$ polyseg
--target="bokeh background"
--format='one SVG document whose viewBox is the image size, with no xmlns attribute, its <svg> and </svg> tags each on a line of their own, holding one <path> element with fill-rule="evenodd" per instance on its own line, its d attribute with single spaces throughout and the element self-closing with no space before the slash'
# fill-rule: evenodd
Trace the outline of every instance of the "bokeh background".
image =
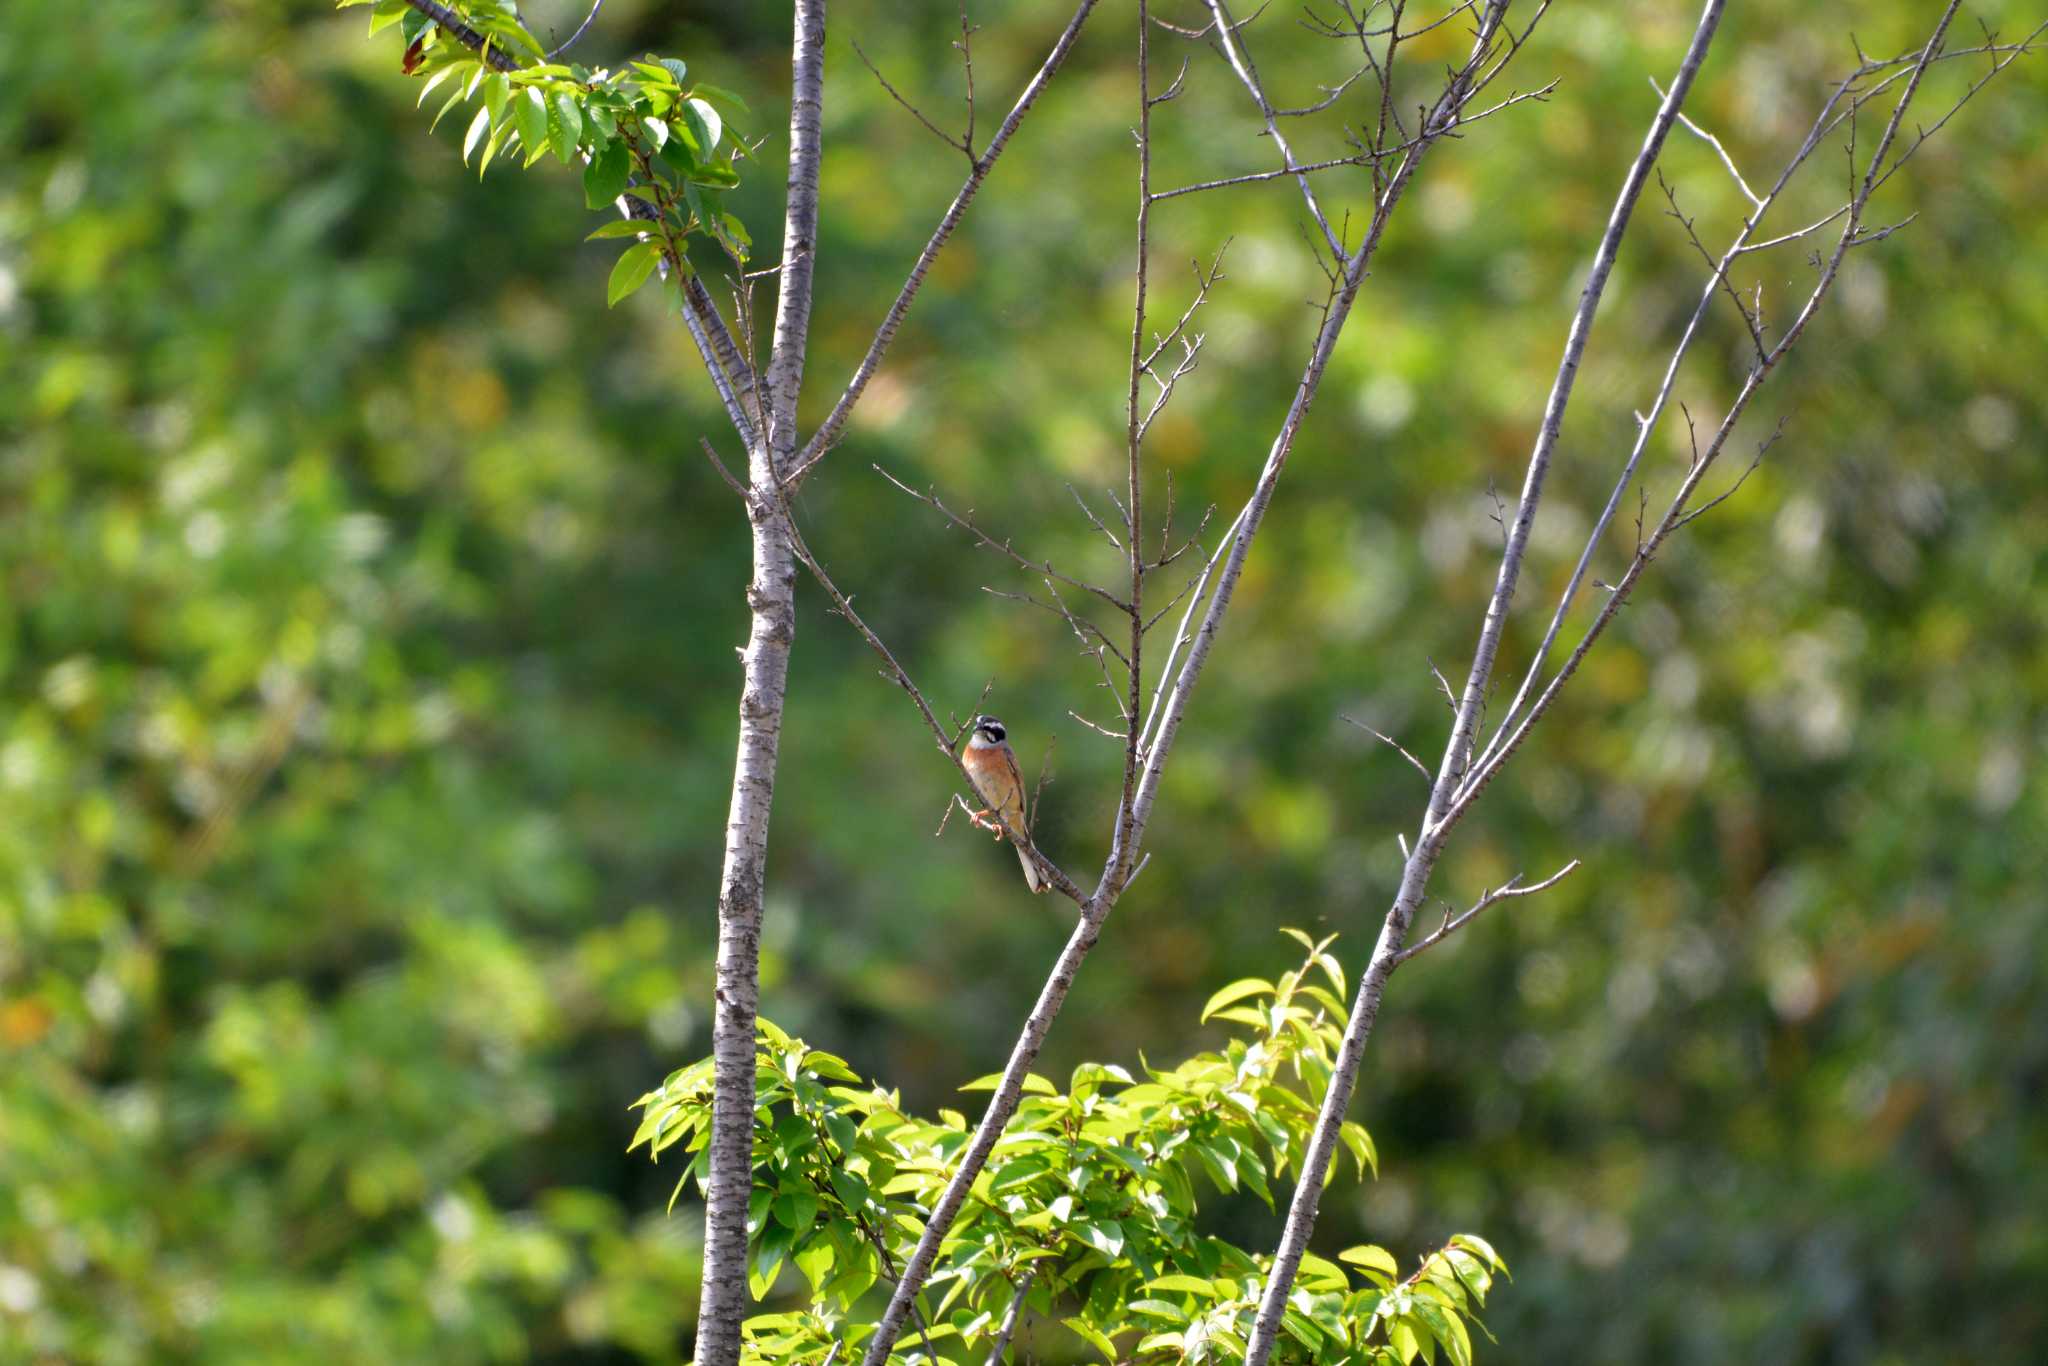
<svg viewBox="0 0 2048 1366">
<path fill-rule="evenodd" d="M 625 1152 L 634 1097 L 708 1046 L 705 1009 L 744 617 L 745 523 L 695 443 L 721 423 L 659 290 L 604 310 L 608 257 L 568 172 L 464 171 L 455 117 L 429 137 L 392 39 L 313 3 L 10 0 L 0 18 L 0 1361 L 667 1361 L 688 1350 L 698 1210 L 663 1213 L 676 1173 Z M 1586 868 L 1397 975 L 1354 1110 L 1379 1139 L 1381 1179 L 1333 1191 L 1318 1243 L 1381 1240 L 1407 1257 L 1460 1228 L 1488 1234 L 1517 1272 L 1489 1312 L 1498 1362 L 2024 1362 L 2048 1340 L 2048 789 L 2042 782 L 2048 602 L 2048 64 L 2037 59 L 1989 88 L 1882 196 L 1879 217 L 1918 221 L 1865 254 L 1746 430 L 1737 461 L 1782 417 L 1787 433 L 1743 491 L 1674 546 L 1562 705 L 1460 834 L 1438 884 L 1452 898 L 1580 856 Z M 1188 1050 L 1209 990 L 1291 961 L 1280 925 L 1335 932 L 1346 964 L 1362 965 L 1423 795 L 1415 773 L 1338 717 L 1352 713 L 1433 754 L 1447 723 L 1428 670 L 1466 662 L 1499 540 L 1486 490 L 1515 488 L 1585 260 L 1697 7 L 1562 5 L 1517 71 L 1562 86 L 1440 151 L 1396 224 L 1289 470 L 1172 764 L 1146 873 L 1113 918 L 1048 1046 L 1047 1069 Z M 1080 573 L 1111 568 L 1068 496 L 1117 481 L 1130 290 L 1132 6 L 1107 3 L 942 260 L 845 444 L 802 495 L 810 540 L 940 705 L 967 710 L 987 679 L 1031 771 L 1056 741 L 1040 838 L 1072 869 L 1098 866 L 1116 755 L 1066 714 L 1109 714 L 1063 624 L 980 591 L 1031 586 L 877 477 L 877 462 Z M 983 837 L 932 834 L 950 786 L 910 709 L 805 583 L 773 829 L 764 968 L 768 1014 L 931 1108 L 998 1063 L 1067 926 Z M 833 7 L 811 415 L 842 381 L 964 167 L 882 95 L 848 38 L 947 124 L 960 114 L 952 9 L 859 2 Z M 1291 190 L 1269 186 L 1173 201 L 1158 213 L 1160 310 L 1188 299 L 1187 261 L 1231 241 L 1202 360 L 1150 445 L 1184 512 L 1245 496 L 1300 365 L 1320 288 Z M 1681 231 L 1647 199 L 1596 333 L 1506 655 L 1526 655 L 1702 275 Z M 1852 52 L 1904 49 L 1932 18 L 1925 0 L 1735 8 L 1691 106 L 1763 181 Z M 610 0 L 577 55 L 598 64 L 657 48 L 750 99 L 764 167 L 735 199 L 768 256 L 777 242 L 788 19 L 777 7 Z M 1186 97 L 1161 112 L 1160 185 L 1266 168 L 1269 153 L 1215 56 L 1159 36 L 1160 80 L 1193 55 Z M 1066 16 L 1042 5 L 974 8 L 984 137 Z M 1276 100 L 1300 105 L 1348 68 L 1277 9 L 1251 31 Z M 1706 146 L 1678 137 L 1665 173 L 1710 242 L 1729 232 L 1740 204 Z M 1744 339 L 1725 307 L 1679 393 L 1709 423 L 1730 394 Z M 1797 250 L 1747 263 L 1777 320 L 1811 272 Z M 1216 1206 L 1219 1227 L 1263 1245 L 1276 1222 L 1257 1204 Z M 1830 150 L 1785 227 L 1839 192 L 1842 154 Z M 567 3 L 527 7 L 543 37 L 579 19 Z M 1416 46 L 1412 104 L 1451 47 Z M 2015 32 L 2031 6 L 1991 0 L 1971 10 Z M 1652 486 L 1668 490 L 1684 446 L 1667 433 Z M 1342 151 L 1328 123 L 1302 132 L 1304 157 Z M 1936 112 L 1983 64 L 1934 82 Z"/>
</svg>

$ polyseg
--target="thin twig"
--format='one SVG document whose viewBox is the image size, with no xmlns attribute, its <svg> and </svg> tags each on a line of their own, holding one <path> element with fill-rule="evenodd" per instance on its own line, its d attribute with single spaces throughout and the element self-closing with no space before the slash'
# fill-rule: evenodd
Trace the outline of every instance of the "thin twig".
<svg viewBox="0 0 2048 1366">
<path fill-rule="evenodd" d="M 986 1360 L 986 1366 L 1002 1366 L 1002 1361 L 1017 1326 L 1027 1297 L 1037 1275 L 1037 1268 L 1034 1264 L 1024 1275 L 1017 1285 Z"/>
<path fill-rule="evenodd" d="M 973 154 L 970 143 L 965 139 L 946 133 L 895 88 L 866 54 L 855 39 L 851 44 L 856 54 L 891 98 L 915 117 L 919 123 L 948 146 L 965 152 L 972 162 Z"/>
<path fill-rule="evenodd" d="M 1242 25 L 1231 22 L 1224 0 L 1205 0 L 1226 59 L 1252 98 L 1262 118 L 1266 132 L 1280 152 L 1284 168 L 1294 175 L 1310 214 L 1319 227 L 1334 260 L 1342 264 L 1347 258 L 1342 241 L 1331 228 L 1307 175 L 1300 168 L 1277 122 L 1278 114 L 1263 90 L 1249 52 L 1242 43 L 1238 31 Z"/>
<path fill-rule="evenodd" d="M 1425 765 L 1408 750 L 1388 735 L 1365 723 L 1347 715 L 1340 715 L 1340 719 L 1370 734 L 1400 754 L 1423 778 L 1426 783 L 1433 783 L 1433 776 Z"/>
<path fill-rule="evenodd" d="M 979 793 L 959 754 L 958 736 L 950 737 L 929 702 L 890 649 L 855 610 L 811 550 L 796 524 L 789 505 L 790 489 L 784 484 L 776 489 L 782 513 L 790 518 L 790 533 L 794 554 L 833 601 L 834 611 L 849 623 L 886 665 L 885 676 L 903 690 L 923 718 L 937 748 L 951 761 L 967 792 Z M 996 812 L 1006 835 L 1034 858 L 1042 878 L 1078 904 L 1086 905 L 1088 898 L 1066 873 L 1035 847 L 1028 830 L 1016 830 Z"/>
<path fill-rule="evenodd" d="M 981 155 L 973 161 L 967 179 L 948 207 L 884 317 L 865 354 L 824 422 L 806 443 L 788 478 L 792 485 L 800 483 L 838 440 L 852 411 L 872 379 L 937 256 L 956 229 L 967 208 L 1017 128 L 1065 59 L 1098 0 L 1081 0 L 1071 19 Z"/>
<path fill-rule="evenodd" d="M 1398 966 L 1433 947 L 1458 931 L 1499 901 L 1536 894 L 1557 884 L 1580 866 L 1579 859 L 1573 859 L 1557 872 L 1540 882 L 1526 886 L 1520 884 L 1519 874 L 1501 886 L 1485 892 L 1470 909 L 1454 917 L 1447 913 L 1444 921 L 1434 932 L 1410 945 L 1393 956 L 1392 965 Z"/>
<path fill-rule="evenodd" d="M 570 49 L 582 36 L 596 17 L 604 0 L 593 0 L 591 9 L 568 39 L 546 54 L 546 60 L 551 61 Z"/>
<path fill-rule="evenodd" d="M 706 457 L 730 489 L 741 498 L 742 502 L 750 505 L 752 500 L 751 491 L 732 472 L 718 456 L 708 439 L 700 437 L 700 445 Z"/>
<path fill-rule="evenodd" d="M 1734 162 L 1733 158 L 1719 138 L 1703 129 L 1689 117 L 1681 113 L 1679 117 L 1680 125 L 1706 142 L 1713 148 L 1741 192 L 1755 210 L 1765 209 L 1765 201 L 1752 190 Z M 1661 101 L 1666 94 L 1653 75 L 1648 81 Z"/>
<path fill-rule="evenodd" d="M 983 530 L 973 521 L 971 508 L 965 517 L 953 512 L 932 492 L 918 492 L 878 465 L 873 465 L 875 471 L 902 491 L 934 508 L 955 525 L 973 535 L 981 544 L 1006 556 L 1023 568 L 1099 597 L 1122 613 L 1129 613 L 1130 606 L 1108 590 L 1064 574 L 1045 561 L 1035 561 L 1015 550 L 1008 540 L 999 541 Z"/>
</svg>

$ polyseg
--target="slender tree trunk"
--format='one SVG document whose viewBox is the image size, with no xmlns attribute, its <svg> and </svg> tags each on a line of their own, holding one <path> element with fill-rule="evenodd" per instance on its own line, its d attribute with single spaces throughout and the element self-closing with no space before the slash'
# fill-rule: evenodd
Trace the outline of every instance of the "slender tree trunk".
<svg viewBox="0 0 2048 1366">
<path fill-rule="evenodd" d="M 773 340 L 765 378 L 767 423 L 749 450 L 749 516 L 753 533 L 753 573 L 747 594 L 752 616 L 740 706 L 740 726 L 719 904 L 720 926 L 713 1039 L 714 1101 L 707 1190 L 706 1230 L 695 1366 L 735 1366 L 740 1357 L 740 1327 L 747 1309 L 747 1212 L 751 1193 L 759 950 L 768 833 L 795 620 L 794 591 L 798 560 L 781 486 L 797 448 L 796 415 L 807 339 L 816 241 L 825 0 L 799 0 L 794 12 L 790 155 L 781 278 Z"/>
<path fill-rule="evenodd" d="M 698 1366 L 728 1366 L 739 1359 L 739 1326 L 746 1312 L 747 1209 L 750 1194 L 759 950 L 768 831 L 795 618 L 794 591 L 796 564 L 780 506 L 758 498 L 750 510 L 754 530 L 753 575 L 747 593 L 752 615 L 739 711 L 740 728 L 720 894 L 713 1045 L 716 1098 L 712 1129 L 703 1271 L 696 1356 Z M 753 455 L 757 487 L 769 457 L 764 450 Z"/>
</svg>

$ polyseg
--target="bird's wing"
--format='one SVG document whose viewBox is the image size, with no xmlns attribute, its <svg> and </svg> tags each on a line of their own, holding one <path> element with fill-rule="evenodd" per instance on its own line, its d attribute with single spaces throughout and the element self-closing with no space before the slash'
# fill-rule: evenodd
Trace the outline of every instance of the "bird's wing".
<svg viewBox="0 0 2048 1366">
<path fill-rule="evenodd" d="M 1024 791 L 1020 769 L 1013 750 L 1006 743 L 1001 750 L 1002 766 L 997 781 L 1005 790 L 998 804 L 1005 819 L 1020 833 L 1025 830 L 1025 810 Z"/>
</svg>

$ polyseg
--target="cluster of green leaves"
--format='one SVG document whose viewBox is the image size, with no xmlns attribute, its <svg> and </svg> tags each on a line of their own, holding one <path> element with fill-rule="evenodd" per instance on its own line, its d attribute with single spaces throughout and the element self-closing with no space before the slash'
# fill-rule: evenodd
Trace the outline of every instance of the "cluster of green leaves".
<svg viewBox="0 0 2048 1366">
<path fill-rule="evenodd" d="M 671 57 L 632 62 L 623 71 L 552 62 L 519 20 L 512 0 L 468 0 L 448 6 L 483 43 L 474 48 L 404 0 L 338 0 L 340 7 L 372 6 L 371 33 L 397 24 L 407 42 L 405 71 L 424 78 L 419 103 L 446 83 L 453 87 L 432 120 L 435 127 L 454 106 L 482 99 L 463 138 L 463 162 L 475 158 L 479 177 L 499 153 L 523 152 L 526 167 L 553 153 L 565 166 L 581 161 L 586 206 L 605 209 L 628 195 L 653 211 L 605 225 L 590 236 L 633 239 L 612 268 L 606 301 L 613 306 L 643 285 L 665 260 L 665 278 L 679 282 L 690 270 L 684 244 L 692 234 L 710 239 L 736 263 L 745 264 L 752 240 L 740 219 L 726 209 L 722 195 L 740 184 L 736 161 L 746 153 L 739 140 L 728 136 L 718 104 L 746 111 L 740 97 L 709 83 L 690 82 L 685 62 Z"/>
<path fill-rule="evenodd" d="M 1243 978 L 1214 993 L 1202 1015 L 1242 1027 L 1221 1051 L 1199 1053 L 1168 1071 L 1142 1065 L 1144 1081 L 1117 1064 L 1089 1062 L 1074 1068 L 1065 1092 L 1037 1074 L 942 1247 L 903 1350 L 935 1358 L 947 1347 L 971 1354 L 997 1336 L 1020 1286 L 1029 1309 L 1058 1319 L 1111 1363 L 1241 1360 L 1265 1281 L 1267 1259 L 1199 1229 L 1196 1218 L 1204 1191 L 1249 1192 L 1272 1208 L 1275 1183 L 1302 1164 L 1346 1016 L 1344 975 L 1324 942 L 1288 930 L 1308 950 L 1303 964 L 1274 980 Z M 747 1336 L 760 1360 L 809 1364 L 860 1342 L 872 1329 L 857 1308 L 879 1281 L 886 1290 L 919 1238 L 971 1137 L 966 1115 L 942 1109 L 935 1122 L 904 1112 L 899 1094 L 865 1083 L 839 1056 L 813 1049 L 764 1019 L 759 1036 L 749 1291 L 766 1300 L 789 1262 L 808 1288 L 806 1306 L 751 1318 Z M 1437 1359 L 1464 1366 L 1473 1356 L 1468 1328 L 1503 1263 L 1482 1238 L 1458 1234 L 1404 1278 L 1391 1252 L 1372 1244 L 1305 1260 L 1284 1320 L 1286 1361 L 1404 1363 Z M 712 1067 L 708 1059 L 679 1070 L 640 1102 L 646 1114 L 633 1143 L 693 1155 L 676 1189 L 708 1169 Z M 1373 1142 L 1363 1126 L 1346 1120 L 1340 1132 L 1360 1178 L 1377 1167 Z M 992 1090 L 999 1079 L 990 1075 L 961 1089 Z"/>
</svg>

